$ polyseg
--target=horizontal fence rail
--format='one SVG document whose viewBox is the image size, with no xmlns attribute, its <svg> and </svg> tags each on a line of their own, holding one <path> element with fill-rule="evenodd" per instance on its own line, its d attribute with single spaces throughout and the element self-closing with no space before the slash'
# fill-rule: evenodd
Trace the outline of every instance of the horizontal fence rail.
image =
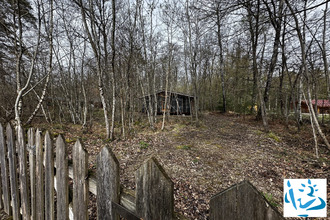
<svg viewBox="0 0 330 220">
<path fill-rule="evenodd" d="M 59 134 L 54 143 L 49 131 L 42 135 L 41 130 L 30 128 L 27 132 L 27 139 L 24 131 L 20 126 L 15 130 L 8 124 L 5 131 L 0 123 L 0 172 L 1 176 L 0 187 L 0 208 L 15 219 L 75 219 L 79 220 L 88 219 L 89 193 L 96 194 L 97 219 L 112 219 L 116 220 L 121 217 L 125 219 L 165 220 L 174 218 L 174 184 L 158 161 L 153 157 L 144 162 L 136 172 L 136 191 L 128 190 L 120 186 L 119 163 L 111 148 L 104 146 L 96 158 L 97 168 L 95 175 L 90 175 L 88 169 L 88 154 L 83 145 L 79 140 L 74 145 L 72 155 L 72 165 L 69 165 L 67 147 L 63 137 Z M 210 219 L 284 219 L 249 182 L 244 181 L 212 197 L 210 203 Z M 70 181 L 73 186 L 71 190 Z"/>
</svg>

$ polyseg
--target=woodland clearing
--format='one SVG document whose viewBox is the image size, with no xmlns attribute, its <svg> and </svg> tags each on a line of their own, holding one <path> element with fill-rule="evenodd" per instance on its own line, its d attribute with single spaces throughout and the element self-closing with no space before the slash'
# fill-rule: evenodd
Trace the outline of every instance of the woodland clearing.
<svg viewBox="0 0 330 220">
<path fill-rule="evenodd" d="M 198 127 L 192 122 L 190 116 L 170 116 L 164 131 L 160 131 L 161 123 L 159 119 L 157 131 L 151 131 L 149 127 L 141 121 L 135 125 L 135 133 L 124 139 L 118 138 L 111 142 L 105 139 L 102 124 L 95 122 L 88 132 L 83 132 L 80 125 L 59 125 L 39 124 L 35 126 L 50 130 L 54 138 L 59 134 L 63 135 L 67 143 L 70 159 L 73 145 L 78 138 L 82 141 L 89 154 L 89 169 L 93 172 L 96 167 L 96 157 L 103 146 L 109 145 L 117 157 L 120 165 L 121 184 L 126 188 L 135 190 L 135 172 L 147 158 L 155 156 L 163 167 L 174 183 L 175 212 L 188 219 L 208 219 L 209 201 L 213 195 L 224 190 L 230 186 L 245 180 L 250 181 L 281 214 L 283 210 L 283 178 L 328 178 L 330 173 L 330 156 L 325 147 L 320 147 L 320 159 L 315 158 L 313 137 L 309 126 L 303 126 L 299 133 L 294 125 L 285 126 L 276 120 L 270 121 L 271 132 L 267 133 L 262 131 L 262 125 L 251 116 L 241 116 L 234 114 L 221 114 L 216 112 L 204 113 Z M 95 197 L 91 195 L 89 212 L 90 219 L 96 219 Z M 328 182 L 328 216 L 329 212 L 330 187 Z M 324 129 L 326 134 L 330 132 Z"/>
<path fill-rule="evenodd" d="M 282 214 L 283 178 L 328 178 L 330 171 L 330 156 L 325 148 L 320 147 L 320 159 L 315 157 L 312 133 L 308 125 L 303 126 L 299 133 L 293 124 L 288 128 L 276 120 L 270 121 L 271 132 L 267 133 L 262 131 L 262 125 L 251 116 L 244 117 L 232 114 L 222 114 L 213 112 L 203 114 L 200 125 L 196 127 L 191 121 L 190 116 L 170 116 L 164 131 L 151 131 L 146 124 L 136 122 L 137 132 L 124 140 L 118 139 L 112 142 L 104 140 L 101 125 L 96 123 L 88 133 L 83 134 L 79 126 L 53 126 L 52 133 L 64 135 L 70 152 L 74 142 L 79 136 L 90 156 L 89 161 L 90 169 L 94 171 L 96 156 L 104 145 L 110 145 L 119 160 L 121 171 L 121 185 L 134 190 L 135 186 L 134 174 L 137 169 L 144 161 L 152 156 L 156 157 L 174 182 L 175 211 L 190 219 L 208 219 L 209 200 L 211 196 L 226 189 L 230 186 L 244 180 L 249 180 Z M 330 196 L 328 183 L 328 205 Z M 91 208 L 91 216 L 96 212 Z M 158 127 L 162 126 L 160 121 Z"/>
</svg>

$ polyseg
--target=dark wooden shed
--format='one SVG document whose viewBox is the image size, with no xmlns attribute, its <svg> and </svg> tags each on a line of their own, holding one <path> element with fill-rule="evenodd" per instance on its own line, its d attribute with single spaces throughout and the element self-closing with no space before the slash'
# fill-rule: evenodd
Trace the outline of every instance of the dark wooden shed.
<svg viewBox="0 0 330 220">
<path fill-rule="evenodd" d="M 168 110 L 170 114 L 178 114 L 182 115 L 183 114 L 190 115 L 193 109 L 194 105 L 194 97 L 186 94 L 170 91 L 167 92 L 168 101 L 167 102 L 167 109 L 165 106 L 165 92 L 166 91 L 162 90 L 156 93 L 157 101 L 157 114 L 163 114 L 164 111 L 168 112 Z M 142 112 L 146 112 L 146 106 L 149 106 L 149 96 L 154 107 L 155 103 L 155 96 L 156 95 L 153 94 L 146 96 L 143 99 L 143 103 Z"/>
</svg>

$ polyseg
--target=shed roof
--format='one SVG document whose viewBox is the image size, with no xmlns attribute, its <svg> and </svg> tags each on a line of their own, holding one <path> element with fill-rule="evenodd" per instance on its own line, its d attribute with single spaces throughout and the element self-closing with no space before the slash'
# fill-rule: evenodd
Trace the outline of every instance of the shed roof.
<svg viewBox="0 0 330 220">
<path fill-rule="evenodd" d="M 322 100 L 317 100 L 317 107 L 330 107 L 330 101 L 325 99 L 320 99 Z M 315 105 L 316 101 L 314 100 L 316 99 L 312 100 L 312 105 Z M 307 104 L 307 101 L 306 100 L 302 100 L 302 104 L 303 103 Z"/>
<path fill-rule="evenodd" d="M 178 92 L 170 91 L 166 91 L 170 94 L 172 94 L 184 96 L 192 98 L 194 98 L 194 96 Z M 157 93 L 155 94 L 158 94 L 164 92 L 165 94 L 165 90 L 159 90 L 155 92 Z M 145 95 L 148 96 L 149 96 L 149 95 Z M 153 94 L 149 94 L 151 95 Z"/>
</svg>

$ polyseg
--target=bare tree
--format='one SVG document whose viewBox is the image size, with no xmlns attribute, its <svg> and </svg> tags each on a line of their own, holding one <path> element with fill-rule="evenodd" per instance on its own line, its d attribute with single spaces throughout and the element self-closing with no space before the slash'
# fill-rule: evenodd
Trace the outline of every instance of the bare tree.
<svg viewBox="0 0 330 220">
<path fill-rule="evenodd" d="M 16 15 L 17 17 L 17 22 L 14 26 L 14 45 L 16 57 L 16 88 L 17 94 L 14 108 L 16 125 L 21 127 L 22 123 L 21 121 L 22 101 L 22 97 L 23 95 L 30 85 L 37 56 L 40 43 L 41 27 L 40 23 L 41 23 L 39 18 L 39 26 L 36 44 L 33 54 L 31 57 L 31 61 L 30 68 L 27 74 L 27 78 L 24 84 L 21 77 L 25 75 L 22 69 L 22 64 L 23 54 L 26 52 L 23 40 L 24 35 L 23 34 L 23 16 L 24 16 L 21 3 L 22 2 L 18 1 L 14 3 L 15 11 L 17 11 L 17 15 L 14 11 L 13 18 L 14 22 L 16 22 Z M 38 7 L 38 11 L 40 15 L 40 7 Z"/>
<path fill-rule="evenodd" d="M 48 68 L 45 83 L 42 92 L 41 96 L 38 98 L 39 100 L 37 105 L 35 109 L 25 124 L 30 124 L 33 119 L 36 115 L 42 105 L 46 95 L 46 93 L 50 79 L 53 67 L 53 13 L 54 9 L 53 4 L 53 0 L 51 0 L 49 4 L 50 4 L 49 14 L 49 21 L 48 23 L 49 27 L 46 27 L 45 26 L 45 30 L 48 30 L 47 35 L 48 42 L 49 46 L 49 52 L 48 50 L 49 55 L 48 60 Z M 48 118 L 45 112 L 44 113 L 46 120 Z M 41 20 L 40 14 L 39 16 L 39 20 Z M 46 22 L 44 22 L 44 25 L 46 26 Z M 27 93 L 23 94 L 26 95 L 26 94 Z"/>
<path fill-rule="evenodd" d="M 116 52 L 115 43 L 116 23 L 116 0 L 112 0 L 112 27 L 111 38 L 112 58 L 112 63 L 111 61 L 112 67 L 112 73 L 111 77 L 112 81 L 112 117 L 111 122 L 110 139 L 113 140 L 114 136 L 115 115 L 116 99 L 116 88 L 115 69 L 115 58 Z"/>
<path fill-rule="evenodd" d="M 96 20 L 94 12 L 94 3 L 91 1 L 88 2 L 88 9 L 82 0 L 75 1 L 80 8 L 82 19 L 87 36 L 95 57 L 97 61 L 97 65 L 98 85 L 99 93 L 103 108 L 104 118 L 106 129 L 106 138 L 108 139 L 113 137 L 110 135 L 114 133 L 110 132 L 110 126 L 108 116 L 108 108 L 106 102 L 104 91 L 104 84 L 103 79 L 104 75 L 104 71 L 107 70 L 107 61 L 108 63 L 107 57 L 102 57 L 102 52 L 104 52 L 104 55 L 107 56 L 107 51 L 102 51 L 102 42 L 100 42 L 100 35 L 103 34 L 104 41 L 103 42 L 105 45 L 104 49 L 106 50 L 107 46 L 106 44 L 107 36 L 104 36 L 105 33 L 108 33 L 105 30 L 106 20 L 102 20 L 103 28 L 103 32 L 101 33 L 98 32 L 99 29 L 98 26 L 99 25 Z M 103 0 L 100 8 L 101 12 L 106 9 Z M 105 63 L 103 66 L 102 59 Z M 112 131 L 113 127 L 111 127 L 111 131 Z M 115 108 L 113 105 L 113 109 Z"/>
<path fill-rule="evenodd" d="M 300 46 L 302 61 L 302 68 L 303 74 L 307 82 L 307 97 L 310 108 L 309 108 L 312 119 L 311 124 L 312 122 L 315 126 L 319 134 L 326 145 L 326 146 L 330 151 L 330 145 L 326 137 L 322 131 L 315 113 L 314 108 L 310 107 L 312 106 L 311 91 L 310 85 L 311 79 L 310 73 L 307 66 L 306 57 L 306 46 L 305 27 L 306 23 L 303 24 L 303 31 L 301 30 L 299 21 L 296 13 L 297 13 L 293 8 L 291 4 L 288 0 L 285 0 L 288 7 L 290 9 L 291 15 L 294 19 L 295 24 L 295 28 L 298 36 Z M 306 17 L 306 7 L 305 5 L 304 13 L 304 17 Z M 313 137 L 316 138 L 316 136 Z"/>
</svg>

